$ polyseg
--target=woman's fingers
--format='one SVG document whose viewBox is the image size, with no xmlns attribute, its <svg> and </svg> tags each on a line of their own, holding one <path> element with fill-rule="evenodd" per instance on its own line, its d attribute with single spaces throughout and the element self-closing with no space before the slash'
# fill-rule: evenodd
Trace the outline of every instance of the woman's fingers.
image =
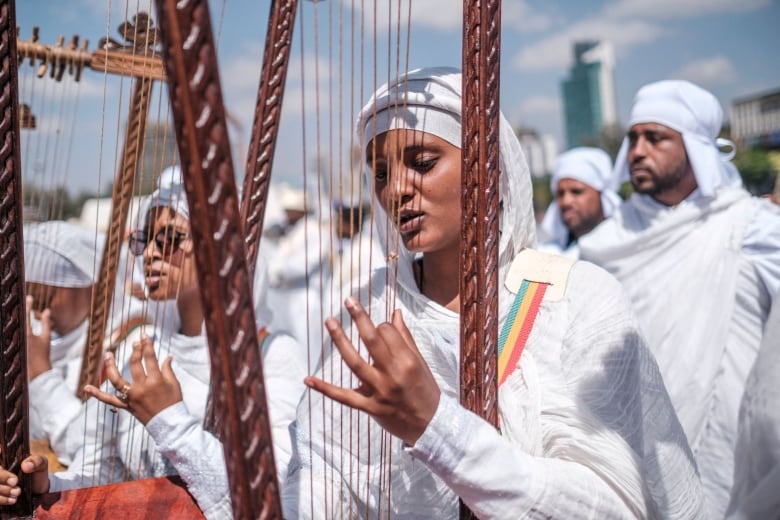
<svg viewBox="0 0 780 520">
<path fill-rule="evenodd" d="M 307 376 L 304 380 L 304 384 L 310 388 L 319 392 L 331 399 L 355 409 L 371 413 L 373 408 L 370 397 L 356 390 L 348 389 L 337 386 L 312 376 Z"/>
<path fill-rule="evenodd" d="M 331 317 L 325 321 L 325 325 L 342 357 L 345 363 L 358 378 L 364 382 L 370 382 L 373 375 L 373 368 L 360 355 L 349 340 L 336 319 Z"/>
<path fill-rule="evenodd" d="M 91 385 L 85 385 L 84 392 L 88 395 L 95 398 L 104 403 L 117 408 L 124 409 L 128 409 L 129 407 L 126 401 L 124 401 L 114 394 L 107 393 L 102 391 L 96 387 Z"/>
<path fill-rule="evenodd" d="M 361 339 L 375 362 L 381 364 L 385 362 L 391 354 L 387 347 L 383 338 L 378 332 L 376 327 L 368 314 L 357 299 L 353 297 L 350 297 L 345 300 L 345 305 L 356 326 Z"/>
<path fill-rule="evenodd" d="M 27 315 L 26 326 L 26 332 L 29 337 L 32 333 L 32 328 L 31 324 L 32 320 L 32 310 L 34 301 L 33 296 L 27 295 L 25 299 L 26 317 Z"/>
<path fill-rule="evenodd" d="M 124 379 L 120 373 L 116 364 L 114 356 L 111 352 L 107 352 L 104 356 L 104 361 L 106 377 L 109 380 L 116 390 L 120 391 L 124 388 L 129 387 L 130 383 Z"/>
<path fill-rule="evenodd" d="M 143 357 L 144 342 L 146 338 L 142 338 L 140 341 L 133 344 L 133 349 L 128 363 L 131 376 L 133 381 L 137 382 L 145 380 L 146 374 L 142 361 Z"/>
<path fill-rule="evenodd" d="M 152 378 L 156 380 L 161 375 L 157 357 L 154 350 L 154 345 L 151 339 L 145 336 L 141 339 L 142 353 L 144 363 L 144 367 L 140 367 L 145 370 L 147 378 Z M 136 380 L 134 375 L 134 380 Z"/>
<path fill-rule="evenodd" d="M 25 473 L 32 474 L 32 481 L 31 485 L 33 494 L 40 494 L 48 492 L 49 488 L 48 469 L 48 460 L 44 457 L 40 455 L 31 455 L 24 460 L 21 465 L 22 471 Z"/>
</svg>

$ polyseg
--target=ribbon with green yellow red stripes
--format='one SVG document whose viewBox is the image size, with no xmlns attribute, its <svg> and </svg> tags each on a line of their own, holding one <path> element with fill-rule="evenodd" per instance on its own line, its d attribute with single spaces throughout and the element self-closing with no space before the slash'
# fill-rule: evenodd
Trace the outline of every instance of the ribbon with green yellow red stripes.
<svg viewBox="0 0 780 520">
<path fill-rule="evenodd" d="M 498 382 L 499 388 L 517 366 L 536 317 L 546 289 L 549 284 L 545 283 L 523 280 L 510 310 L 499 337 L 498 354 Z"/>
</svg>

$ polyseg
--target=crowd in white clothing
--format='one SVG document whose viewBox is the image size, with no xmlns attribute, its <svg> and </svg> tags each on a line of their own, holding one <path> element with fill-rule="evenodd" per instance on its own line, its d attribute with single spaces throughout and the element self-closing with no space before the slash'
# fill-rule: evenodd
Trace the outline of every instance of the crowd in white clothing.
<svg viewBox="0 0 780 520">
<path fill-rule="evenodd" d="M 357 117 L 360 152 L 371 196 L 332 200 L 326 216 L 303 192 L 286 186 L 277 195 L 284 213 L 265 230 L 253 287 L 277 473 L 285 518 L 457 518 L 459 498 L 480 518 L 779 518 L 780 510 L 780 395 L 774 383 L 780 369 L 776 337 L 780 329 L 780 207 L 746 192 L 721 138 L 722 110 L 714 95 L 686 81 L 653 82 L 636 92 L 626 136 L 615 161 L 599 148 L 577 147 L 559 156 L 550 182 L 554 199 L 539 227 L 546 240 L 537 244 L 530 176 L 523 151 L 508 122 L 499 114 L 500 169 L 499 326 L 510 328 L 529 283 L 543 287 L 518 357 L 498 388 L 499 430 L 460 405 L 459 249 L 460 245 L 461 74 L 448 67 L 413 70 L 378 89 Z M 43 458 L 33 456 L 24 463 L 36 493 L 178 473 L 207 518 L 230 518 L 232 511 L 222 444 L 203 426 L 210 385 L 210 364 L 181 171 L 173 166 L 140 211 L 142 225 L 131 233 L 125 261 L 139 269 L 141 289 L 129 292 L 118 282 L 103 384 L 85 389 L 92 398 L 84 402 L 75 397 L 77 378 L 102 235 L 60 221 L 33 225 L 24 230 L 30 343 L 30 418 L 32 435 L 46 440 L 67 470 L 47 475 Z M 19 496 L 18 478 L 0 468 L 0 510 Z M 627 181 L 633 193 L 624 201 L 617 191 Z"/>
</svg>

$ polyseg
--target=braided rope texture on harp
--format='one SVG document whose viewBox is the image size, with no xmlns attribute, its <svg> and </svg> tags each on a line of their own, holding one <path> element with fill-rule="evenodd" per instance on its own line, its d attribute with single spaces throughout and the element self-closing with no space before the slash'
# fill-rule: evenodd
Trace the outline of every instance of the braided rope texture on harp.
<svg viewBox="0 0 780 520">
<path fill-rule="evenodd" d="M 21 474 L 21 462 L 29 453 L 29 428 L 26 415 L 28 404 L 26 362 L 26 330 L 22 221 L 21 171 L 19 137 L 15 8 L 13 0 L 0 0 L 0 120 L 0 135 L 2 139 L 0 151 L 0 268 L 0 388 L 3 397 L 0 406 L 0 465 L 21 477 L 22 494 L 15 505 L 3 507 L 0 518 L 15 518 L 32 515 L 32 499 L 29 477 Z"/>
<path fill-rule="evenodd" d="M 149 78 L 136 78 L 133 82 L 133 86 L 130 109 L 120 166 L 113 186 L 111 216 L 101 261 L 98 280 L 93 290 L 87 343 L 84 350 L 77 394 L 84 400 L 87 396 L 82 392 L 85 384 L 99 385 L 99 371 L 102 359 L 104 338 L 108 323 L 108 316 L 116 284 L 118 265 L 125 234 L 125 228 L 133 193 L 139 161 L 143 146 L 153 81 Z"/>
<path fill-rule="evenodd" d="M 243 189 L 244 197 L 241 209 L 250 272 L 254 271 L 262 233 L 264 216 L 270 184 L 275 148 L 282 108 L 282 103 L 292 44 L 293 30 L 298 0 L 274 0 L 271 6 L 255 113 L 246 167 L 246 173 Z"/>
<path fill-rule="evenodd" d="M 461 404 L 497 427 L 498 421 L 497 396 L 498 298 L 499 192 L 499 115 L 500 0 L 467 0 L 464 4 L 463 59 L 463 180 L 462 203 L 463 211 L 461 257 L 461 384 Z M 477 517 L 461 502 L 460 519 L 473 519 Z"/>
<path fill-rule="evenodd" d="M 499 68 L 500 2 L 469 2 L 464 6 L 463 86 L 464 98 L 463 126 L 464 130 L 463 210 L 465 219 L 462 231 L 462 280 L 461 291 L 462 305 L 461 322 L 462 338 L 461 402 L 468 408 L 497 426 L 497 398 L 498 289 L 499 197 Z"/>
<path fill-rule="evenodd" d="M 217 65 L 216 51 L 207 0 L 160 0 L 157 5 L 171 104 L 191 217 L 191 227 L 212 363 L 212 393 L 223 416 L 219 434 L 223 442 L 235 518 L 282 518 L 281 511 L 258 341 L 233 166 Z"/>
</svg>

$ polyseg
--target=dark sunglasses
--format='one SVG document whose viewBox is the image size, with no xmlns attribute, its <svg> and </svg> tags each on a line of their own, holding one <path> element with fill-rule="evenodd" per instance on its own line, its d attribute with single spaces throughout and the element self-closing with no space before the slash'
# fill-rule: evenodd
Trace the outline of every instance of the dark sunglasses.
<svg viewBox="0 0 780 520">
<path fill-rule="evenodd" d="M 182 242 L 190 237 L 189 233 L 185 233 L 177 231 L 171 227 L 166 227 L 157 232 L 154 236 L 153 239 L 159 251 L 168 254 L 172 253 L 180 248 Z M 129 234 L 128 242 L 131 253 L 137 256 L 142 255 L 148 244 L 150 239 L 148 231 L 142 230 L 136 230 Z"/>
</svg>

